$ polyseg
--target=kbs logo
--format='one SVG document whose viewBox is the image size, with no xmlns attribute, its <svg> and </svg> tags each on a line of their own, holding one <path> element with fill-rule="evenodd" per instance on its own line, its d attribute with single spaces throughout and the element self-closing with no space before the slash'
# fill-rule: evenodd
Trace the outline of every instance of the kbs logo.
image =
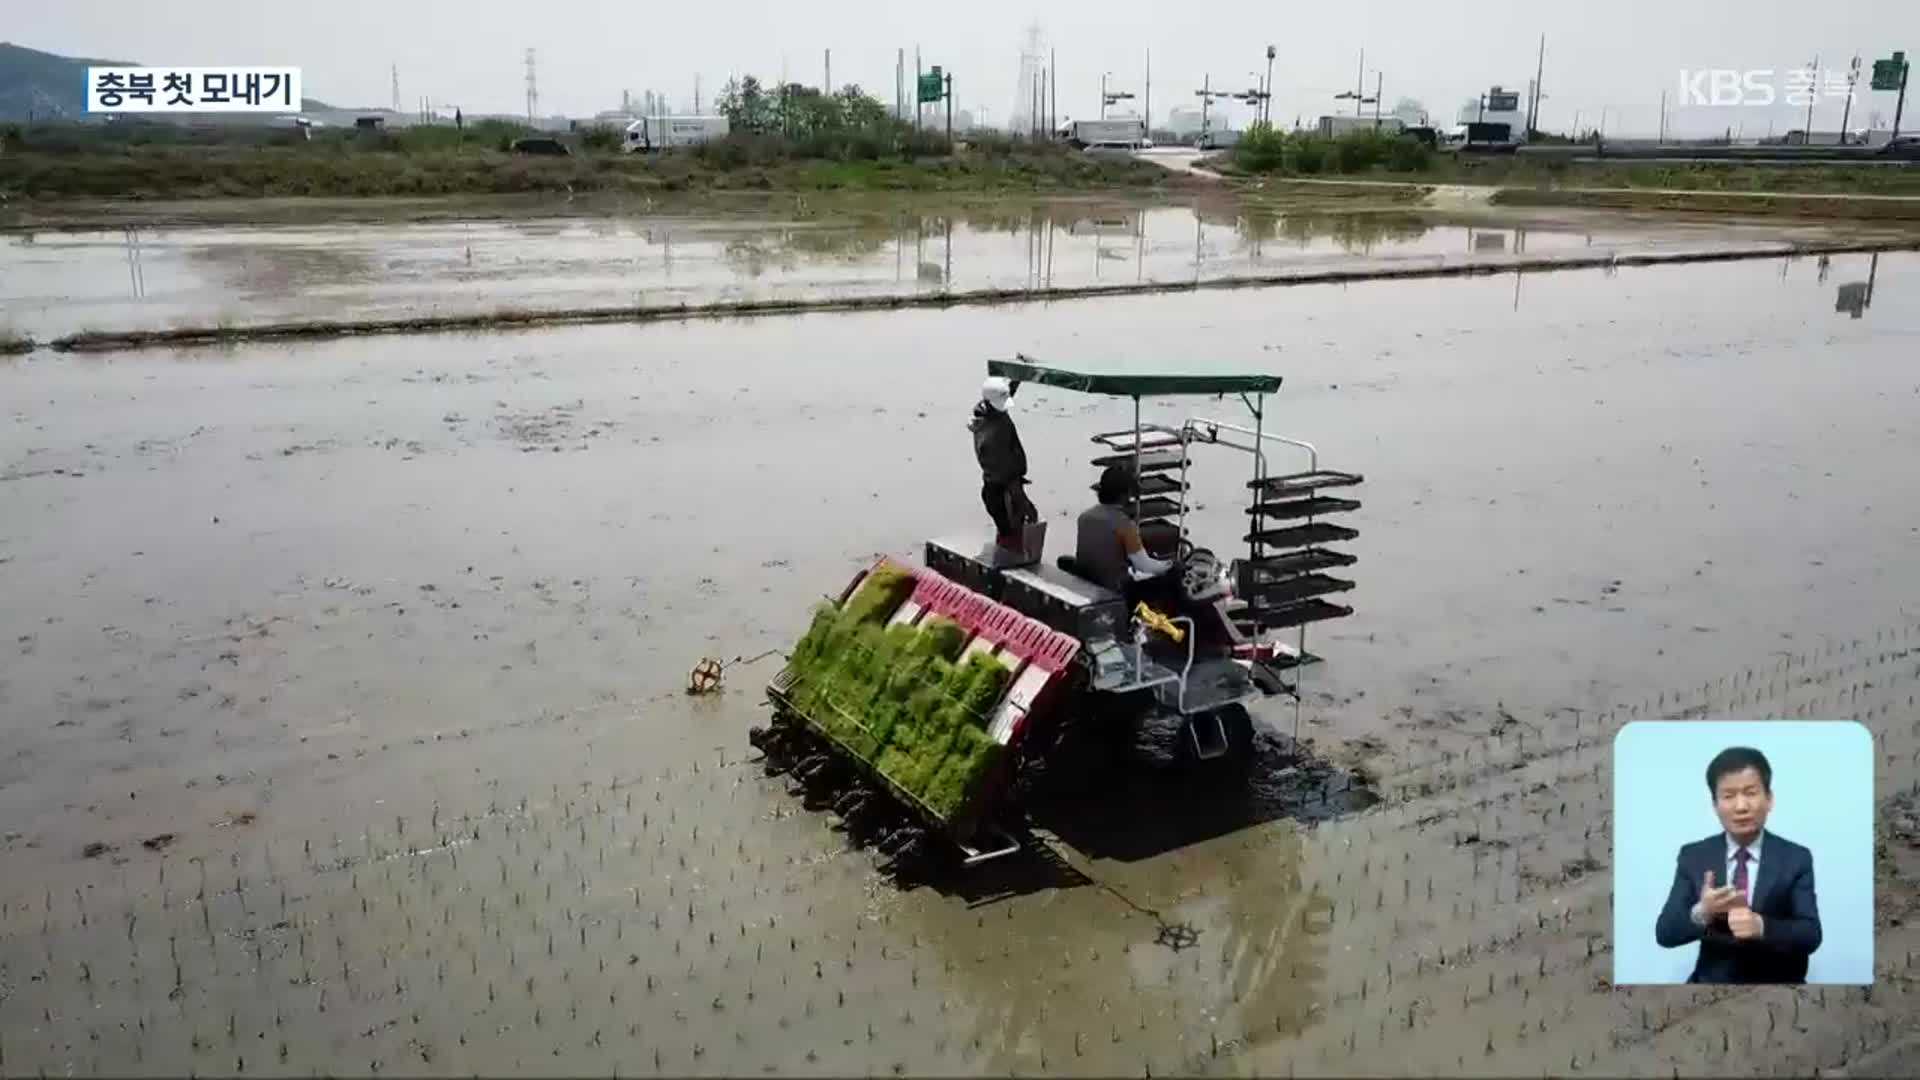
<svg viewBox="0 0 1920 1080">
<path fill-rule="evenodd" d="M 1822 98 L 1837 100 L 1854 98 L 1858 71 L 1820 70 L 1810 67 L 1781 72 L 1771 69 L 1723 69 L 1681 70 L 1679 74 L 1679 101 L 1682 106 L 1749 106 L 1768 107 L 1783 99 L 1791 105 L 1804 107 Z M 1783 80 L 1786 86 L 1784 95 L 1778 87 Z"/>
<path fill-rule="evenodd" d="M 1682 69 L 1680 73 L 1680 104 L 1685 106 L 1771 106 L 1777 101 L 1777 94 L 1772 81 L 1774 73 L 1771 69 L 1708 69 L 1693 71 Z"/>
</svg>

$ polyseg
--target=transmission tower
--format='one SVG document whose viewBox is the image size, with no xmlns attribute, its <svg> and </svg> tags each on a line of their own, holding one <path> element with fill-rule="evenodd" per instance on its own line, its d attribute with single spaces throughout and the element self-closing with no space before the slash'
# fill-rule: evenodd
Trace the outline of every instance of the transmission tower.
<svg viewBox="0 0 1920 1080">
<path fill-rule="evenodd" d="M 1045 54 L 1043 33 L 1039 23 L 1035 21 L 1029 25 L 1021 52 L 1018 78 L 1013 106 L 1009 111 L 1009 131 L 1016 133 L 1032 133 L 1039 130 L 1044 109 L 1041 78 Z"/>
<path fill-rule="evenodd" d="M 528 47 L 525 53 L 525 74 L 527 113 L 529 124 L 533 123 L 537 114 L 538 98 L 535 48 Z"/>
</svg>

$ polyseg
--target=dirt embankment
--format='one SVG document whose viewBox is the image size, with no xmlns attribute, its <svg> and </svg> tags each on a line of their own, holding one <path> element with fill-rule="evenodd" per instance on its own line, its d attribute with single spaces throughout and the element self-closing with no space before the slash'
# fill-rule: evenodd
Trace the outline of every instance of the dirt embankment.
<svg viewBox="0 0 1920 1080">
<path fill-rule="evenodd" d="M 1503 187 L 1491 195 L 1494 205 L 1521 207 L 1571 207 L 1649 211 L 1751 215 L 1769 215 L 1887 221 L 1920 221 L 1920 196 L 1853 194 L 1637 189 L 1598 189 L 1539 187 Z"/>
</svg>

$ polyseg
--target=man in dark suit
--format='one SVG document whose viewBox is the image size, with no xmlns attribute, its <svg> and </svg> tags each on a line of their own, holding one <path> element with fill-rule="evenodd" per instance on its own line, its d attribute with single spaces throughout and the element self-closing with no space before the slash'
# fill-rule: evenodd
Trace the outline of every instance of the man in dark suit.
<svg viewBox="0 0 1920 1080">
<path fill-rule="evenodd" d="M 1773 804 L 1770 764 L 1759 750 L 1736 746 L 1719 752 L 1708 765 L 1706 779 L 1723 832 L 1680 847 L 1673 885 L 1656 925 L 1656 941 L 1666 949 L 1699 942 L 1699 954 L 1689 983 L 1804 984 L 1810 956 L 1823 941 L 1815 893 L 1813 858 L 1808 850 L 1764 829 Z"/>
</svg>

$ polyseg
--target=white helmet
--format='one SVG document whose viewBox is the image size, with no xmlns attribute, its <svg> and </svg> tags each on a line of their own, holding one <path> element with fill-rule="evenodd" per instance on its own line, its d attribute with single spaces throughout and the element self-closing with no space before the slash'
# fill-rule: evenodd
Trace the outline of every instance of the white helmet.
<svg viewBox="0 0 1920 1080">
<path fill-rule="evenodd" d="M 989 376 L 982 384 L 982 400 L 997 411 L 1007 411 L 1012 393 L 1011 384 L 1007 378 L 996 376 Z"/>
</svg>

